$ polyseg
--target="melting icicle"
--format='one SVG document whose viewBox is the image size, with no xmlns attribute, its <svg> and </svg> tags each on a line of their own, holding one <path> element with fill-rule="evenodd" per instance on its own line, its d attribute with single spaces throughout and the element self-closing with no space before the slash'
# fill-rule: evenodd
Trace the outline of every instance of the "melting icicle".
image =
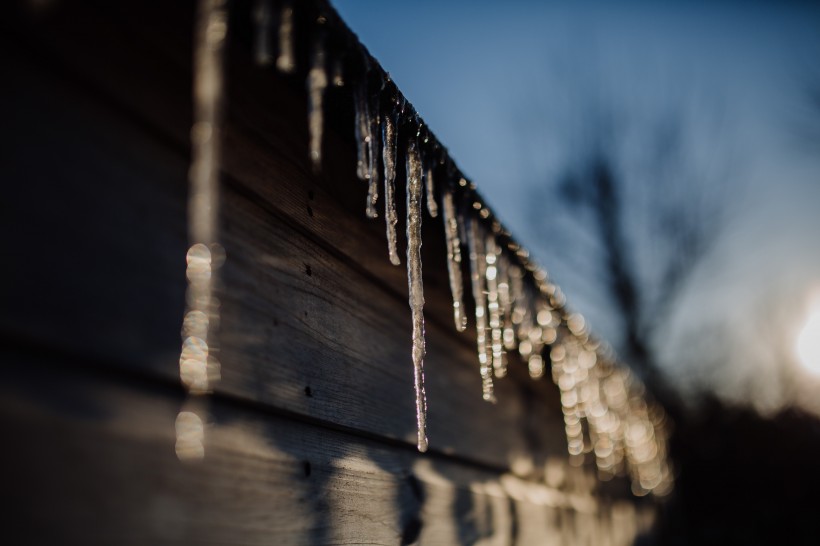
<svg viewBox="0 0 820 546">
<path fill-rule="evenodd" d="M 357 176 L 362 180 L 368 182 L 368 190 L 366 202 L 366 217 L 371 218 L 378 218 L 377 208 L 379 176 L 378 169 L 378 158 L 380 123 L 379 93 L 371 94 L 367 91 L 370 71 L 370 61 L 366 53 L 363 53 L 364 77 L 354 91 L 355 111 L 355 129 L 357 148 Z"/>
<path fill-rule="evenodd" d="M 328 83 L 327 77 L 323 31 L 315 39 L 313 46 L 311 65 L 308 77 L 308 85 L 309 103 L 308 108 L 309 130 L 309 153 L 314 172 L 318 173 L 321 169 L 322 155 L 323 115 L 323 96 Z"/>
<path fill-rule="evenodd" d="M 257 0 L 256 6 L 253 13 L 255 26 L 255 55 L 257 63 L 264 66 L 271 64 L 272 61 L 270 29 L 272 17 L 271 11 L 270 0 Z"/>
<path fill-rule="evenodd" d="M 276 62 L 276 66 L 281 72 L 290 73 L 294 71 L 296 66 L 294 53 L 293 24 L 294 13 L 291 0 L 284 0 L 281 5 L 278 36 L 279 40 L 279 53 Z"/>
<path fill-rule="evenodd" d="M 498 260 L 499 254 L 494 235 L 487 233 L 485 247 L 485 259 L 486 263 L 485 276 L 487 291 L 487 307 L 489 318 L 489 324 L 491 335 L 492 363 L 496 377 L 504 377 L 507 371 L 504 357 L 502 333 L 501 312 L 499 304 L 498 277 Z"/>
<path fill-rule="evenodd" d="M 366 79 L 356 87 L 354 92 L 355 112 L 355 134 L 357 146 L 357 175 L 360 180 L 365 181 L 369 180 L 370 176 L 368 170 L 371 162 L 369 156 L 370 150 L 369 143 L 372 137 L 369 133 L 370 127 L 369 121 L 370 117 L 368 106 L 366 87 Z"/>
<path fill-rule="evenodd" d="M 467 232 L 467 239 L 469 250 L 472 289 L 476 313 L 477 350 L 482 381 L 482 392 L 484 400 L 495 403 L 495 398 L 491 364 L 486 337 L 487 330 L 486 303 L 484 282 L 485 276 L 485 259 L 483 251 L 483 243 L 478 222 L 473 218 L 469 218 L 469 228 Z"/>
<path fill-rule="evenodd" d="M 511 315 L 512 327 L 516 334 L 504 332 L 505 344 L 508 339 L 517 340 L 519 352 L 522 358 L 526 360 L 531 377 L 535 379 L 540 378 L 544 371 L 544 363 L 542 355 L 544 344 L 542 339 L 543 333 L 542 328 L 534 323 L 536 300 L 529 287 L 524 284 L 523 273 L 519 267 L 510 265 L 509 274 L 511 300 L 510 304 L 512 308 Z"/>
<path fill-rule="evenodd" d="M 407 177 L 407 263 L 409 294 L 409 303 L 412 311 L 413 337 L 412 357 L 414 366 L 418 433 L 418 449 L 422 452 L 426 451 L 428 446 L 426 431 L 426 396 L 424 386 L 423 361 L 425 354 L 424 322 L 423 311 L 424 301 L 421 256 L 420 251 L 422 243 L 421 236 L 422 215 L 421 211 L 422 189 L 422 170 L 417 141 L 413 138 L 409 138 L 406 161 Z"/>
<path fill-rule="evenodd" d="M 369 182 L 367 200 L 366 215 L 370 218 L 374 218 L 378 217 L 376 206 L 378 198 L 378 187 L 379 181 L 378 162 L 378 158 L 380 123 L 379 93 L 375 93 L 371 98 L 368 104 L 368 113 L 366 121 L 367 127 L 367 134 L 368 162 L 367 171 Z"/>
<path fill-rule="evenodd" d="M 501 251 L 499 258 L 498 266 L 499 278 L 498 282 L 499 304 L 501 308 L 502 324 L 502 339 L 505 350 L 510 351 L 516 349 L 515 340 L 515 335 L 512 316 L 512 310 L 510 272 L 510 264 L 507 255 Z"/>
<path fill-rule="evenodd" d="M 385 219 L 389 258 L 392 264 L 399 265 L 400 261 L 397 251 L 397 238 L 396 234 L 397 216 L 395 200 L 395 185 L 397 150 L 397 132 L 396 119 L 393 114 L 386 114 L 383 120 L 383 150 L 385 202 Z"/>
<path fill-rule="evenodd" d="M 222 115 L 223 75 L 223 57 L 224 43 L 227 32 L 227 17 L 224 0 L 201 0 L 199 4 L 194 47 L 194 80 L 193 84 L 194 124 L 191 131 L 192 161 L 189 173 L 190 193 L 188 208 L 189 222 L 189 234 L 192 244 L 186 256 L 187 265 L 186 274 L 188 281 L 187 308 L 182 331 L 183 343 L 180 355 L 180 378 L 191 394 L 205 394 L 219 377 L 219 363 L 215 356 L 217 348 L 213 333 L 219 317 L 217 300 L 212 296 L 217 270 L 222 260 L 221 248 L 216 243 L 218 232 L 220 149 L 220 131 Z"/>
<path fill-rule="evenodd" d="M 519 266 L 515 265 L 511 265 L 509 270 L 511 301 L 511 315 L 514 331 L 514 346 L 527 337 L 522 325 L 526 314 L 526 307 L 524 299 L 523 274 Z"/>
<path fill-rule="evenodd" d="M 530 375 L 533 379 L 537 379 L 543 376 L 544 370 L 544 363 L 542 355 L 544 348 L 544 331 L 540 324 L 536 323 L 535 319 L 537 312 L 539 301 L 536 296 L 530 296 L 530 313 L 528 317 L 528 328 L 527 335 L 532 351 L 528 359 L 528 367 Z"/>
<path fill-rule="evenodd" d="M 434 218 L 438 216 L 438 207 L 435 200 L 434 189 L 434 179 L 433 172 L 434 174 L 435 161 L 431 160 L 427 162 L 425 172 L 426 197 L 427 207 L 430 216 Z"/>
<path fill-rule="evenodd" d="M 668 493 L 672 486 L 671 470 L 667 461 L 667 434 L 663 425 L 664 413 L 644 398 L 644 386 L 625 369 L 602 360 L 596 352 L 598 344 L 574 333 L 567 327 L 560 344 L 554 344 L 551 353 L 553 378 L 561 393 L 562 412 L 564 416 L 568 450 L 572 459 L 581 463 L 586 453 L 593 452 L 601 477 L 610 477 L 626 470 L 632 481 L 633 493 L 640 495 L 653 491 L 660 496 Z M 543 318 L 545 323 L 548 316 L 544 308 Z"/>
<path fill-rule="evenodd" d="M 464 331 L 467 324 L 467 317 L 464 309 L 463 292 L 463 285 L 461 269 L 461 242 L 459 236 L 459 227 L 453 200 L 453 195 L 449 188 L 445 188 L 442 195 L 443 213 L 447 250 L 447 261 L 449 280 L 453 301 L 453 307 L 455 326 L 458 331 Z"/>
</svg>

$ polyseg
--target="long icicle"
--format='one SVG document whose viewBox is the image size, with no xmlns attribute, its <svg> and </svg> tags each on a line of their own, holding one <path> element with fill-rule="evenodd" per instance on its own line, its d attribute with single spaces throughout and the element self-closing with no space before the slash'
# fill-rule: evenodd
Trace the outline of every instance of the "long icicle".
<svg viewBox="0 0 820 546">
<path fill-rule="evenodd" d="M 447 261 L 449 280 L 452 295 L 455 326 L 458 331 L 464 331 L 467 324 L 467 318 L 464 307 L 463 294 L 463 282 L 461 268 L 462 257 L 461 252 L 461 241 L 459 235 L 459 227 L 451 190 L 446 186 L 442 194 L 442 207 L 447 249 Z"/>
<path fill-rule="evenodd" d="M 211 390 L 214 382 L 219 379 L 219 363 L 215 355 L 218 351 L 214 331 L 219 321 L 219 308 L 213 293 L 217 270 L 222 260 L 221 247 L 218 246 L 219 180 L 221 152 L 220 143 L 224 81 L 224 44 L 227 32 L 227 16 L 225 0 L 199 0 L 194 48 L 194 79 L 193 86 L 194 124 L 191 131 L 192 159 L 189 175 L 190 191 L 188 207 L 190 247 L 186 256 L 187 263 L 186 276 L 188 280 L 187 307 L 182 330 L 183 342 L 180 357 L 180 378 L 191 394 L 205 394 Z M 184 410 L 178 415 L 176 453 L 181 460 L 201 459 L 204 455 L 204 428 L 201 416 Z"/>
<path fill-rule="evenodd" d="M 500 254 L 498 266 L 499 272 L 498 291 L 499 289 L 499 304 L 501 308 L 502 324 L 503 331 L 502 336 L 504 347 L 507 351 L 511 351 L 516 348 L 515 337 L 513 326 L 512 313 L 513 313 L 511 297 L 510 264 L 506 253 L 502 251 Z"/>
<path fill-rule="evenodd" d="M 425 174 L 426 200 L 428 212 L 434 218 L 438 216 L 438 207 L 435 199 L 434 190 L 434 170 L 436 163 L 433 157 L 427 160 L 425 168 Z"/>
<path fill-rule="evenodd" d="M 412 359 L 414 366 L 415 387 L 418 431 L 418 449 L 422 452 L 426 451 L 428 446 L 426 427 L 427 404 L 424 383 L 423 361 L 425 354 L 425 339 L 423 309 L 424 301 L 421 257 L 422 191 L 422 167 L 416 138 L 410 137 L 408 141 L 406 162 L 407 184 L 407 264 L 409 295 L 409 302 L 412 314 L 413 333 Z"/>
<path fill-rule="evenodd" d="M 485 260 L 483 252 L 483 243 L 477 219 L 470 217 L 469 221 L 468 236 L 469 258 L 470 256 L 472 290 L 476 309 L 477 352 L 480 366 L 480 373 L 482 380 L 482 393 L 484 400 L 495 403 L 494 389 L 491 364 L 489 356 L 486 336 L 487 332 L 487 314 L 484 282 L 485 274 Z"/>
<path fill-rule="evenodd" d="M 324 93 L 328 83 L 325 56 L 324 29 L 320 28 L 314 40 L 311 61 L 311 66 L 308 77 L 309 108 L 308 112 L 309 124 L 309 149 L 310 158 L 314 172 L 318 173 L 321 169 L 322 157 L 322 141 L 324 120 L 323 103 Z"/>
<path fill-rule="evenodd" d="M 368 161 L 367 171 L 369 180 L 366 210 L 367 217 L 372 218 L 378 218 L 376 206 L 378 198 L 379 172 L 378 167 L 378 151 L 380 147 L 380 114 L 379 97 L 382 91 L 380 90 L 370 96 L 368 102 L 368 115 L 366 120 L 368 136 L 367 143 L 368 153 L 367 151 Z"/>
<path fill-rule="evenodd" d="M 370 150 L 369 144 L 370 140 L 369 130 L 370 126 L 368 122 L 370 115 L 368 106 L 366 84 L 366 80 L 355 86 L 354 92 L 355 110 L 355 133 L 357 149 L 357 175 L 360 180 L 364 181 L 368 181 L 370 177 L 368 170 L 371 163 L 369 156 Z"/>
<path fill-rule="evenodd" d="M 485 275 L 487 290 L 487 308 L 489 317 L 489 325 L 491 333 L 492 360 L 495 376 L 500 378 L 506 376 L 506 365 L 503 344 L 502 332 L 501 311 L 499 301 L 498 278 L 498 262 L 499 254 L 494 234 L 488 233 L 485 240 L 485 258 L 486 264 Z"/>
<path fill-rule="evenodd" d="M 384 181 L 385 220 L 389 259 L 393 265 L 399 265 L 400 261 L 397 250 L 397 238 L 396 234 L 397 216 L 395 200 L 395 184 L 397 153 L 397 133 L 396 116 L 395 111 L 385 113 L 383 121 L 383 145 Z"/>
<path fill-rule="evenodd" d="M 527 334 L 524 330 L 524 319 L 526 315 L 526 310 L 523 283 L 523 273 L 521 269 L 518 265 L 511 265 L 509 270 L 512 318 L 514 333 L 514 347 L 520 347 L 522 339 L 526 338 Z M 522 352 L 522 356 L 526 356 Z"/>
</svg>

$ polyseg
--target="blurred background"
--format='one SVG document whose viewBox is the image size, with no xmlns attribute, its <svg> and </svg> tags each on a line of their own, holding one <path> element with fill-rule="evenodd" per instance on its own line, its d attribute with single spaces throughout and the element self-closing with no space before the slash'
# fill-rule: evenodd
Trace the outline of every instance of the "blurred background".
<svg viewBox="0 0 820 546">
<path fill-rule="evenodd" d="M 586 315 L 591 328 L 648 381 L 677 420 L 673 451 L 679 467 L 678 484 L 655 538 L 661 543 L 817 543 L 820 445 L 820 215 L 820 7 L 810 2 L 631 2 L 439 1 L 393 2 L 334 0 L 334 6 L 393 78 L 510 229 L 564 289 L 571 307 Z"/>
</svg>

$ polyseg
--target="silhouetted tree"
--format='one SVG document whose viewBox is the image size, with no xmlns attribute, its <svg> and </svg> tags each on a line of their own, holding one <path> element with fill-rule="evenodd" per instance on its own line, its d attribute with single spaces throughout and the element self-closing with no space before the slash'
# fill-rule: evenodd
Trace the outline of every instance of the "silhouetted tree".
<svg viewBox="0 0 820 546">
<path fill-rule="evenodd" d="M 660 515 L 653 531 L 641 544 L 816 544 L 817 491 L 820 475 L 814 469 L 820 448 L 820 420 L 803 412 L 787 409 L 768 419 L 751 409 L 728 406 L 713 395 L 705 395 L 698 412 L 684 411 L 673 385 L 667 385 L 660 371 L 658 351 L 674 310 L 697 287 L 692 283 L 696 269 L 715 257 L 719 239 L 732 231 L 736 188 L 743 187 L 744 163 L 721 143 L 719 120 L 712 133 L 688 131 L 677 109 L 670 109 L 662 122 L 629 132 L 625 116 L 613 123 L 614 115 L 586 124 L 585 137 L 554 183 L 542 185 L 540 198 L 532 200 L 529 218 L 557 240 L 552 248 L 568 261 L 580 262 L 588 266 L 579 272 L 592 277 L 593 284 L 601 288 L 620 327 L 620 342 L 614 343 L 622 360 L 634 367 L 675 420 L 670 451 L 678 473 L 673 497 L 660 506 Z M 626 138 L 639 151 L 626 152 L 620 143 Z M 820 87 L 811 102 L 820 113 Z"/>
<path fill-rule="evenodd" d="M 634 130 L 625 116 L 604 115 L 587 121 L 586 136 L 554 185 L 542 185 L 542 197 L 530 206 L 530 218 L 558 240 L 554 248 L 571 262 L 579 259 L 571 254 L 585 253 L 584 271 L 602 291 L 620 327 L 620 339 L 614 343 L 619 356 L 635 370 L 672 412 L 678 404 L 675 393 L 664 382 L 655 352 L 656 337 L 669 320 L 675 305 L 683 297 L 694 270 L 709 257 L 729 216 L 730 204 L 726 180 L 729 160 L 723 145 L 707 150 L 684 121 L 681 110 L 671 108 L 660 116 L 661 120 Z M 708 121 L 717 132 L 720 126 L 720 116 L 712 116 Z M 545 213 L 543 203 L 550 203 L 549 209 L 558 213 Z M 691 115 L 709 116 L 709 112 L 702 111 Z M 632 149 L 624 150 L 627 138 Z"/>
</svg>

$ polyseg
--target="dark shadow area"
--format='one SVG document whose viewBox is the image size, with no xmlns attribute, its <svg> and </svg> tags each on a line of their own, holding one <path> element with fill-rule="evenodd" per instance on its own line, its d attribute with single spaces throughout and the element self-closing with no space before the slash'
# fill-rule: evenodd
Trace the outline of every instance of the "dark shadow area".
<svg viewBox="0 0 820 546">
<path fill-rule="evenodd" d="M 820 420 L 796 410 L 788 410 L 770 419 L 763 418 L 751 410 L 728 407 L 713 399 L 706 403 L 698 416 L 679 423 L 671 442 L 671 450 L 679 472 L 673 495 L 661 508 L 657 522 L 650 535 L 635 544 L 690 545 L 765 544 L 816 545 L 820 528 L 820 473 L 817 469 L 820 458 Z"/>
</svg>

